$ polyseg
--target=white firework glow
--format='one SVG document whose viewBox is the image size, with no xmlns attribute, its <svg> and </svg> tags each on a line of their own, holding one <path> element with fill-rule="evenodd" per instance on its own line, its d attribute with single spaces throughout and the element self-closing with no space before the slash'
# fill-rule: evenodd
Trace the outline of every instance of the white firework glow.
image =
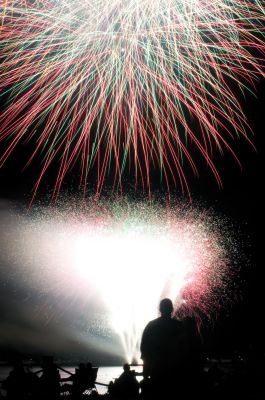
<svg viewBox="0 0 265 400">
<path fill-rule="evenodd" d="M 64 299 L 66 309 L 73 300 L 80 299 L 85 307 L 95 295 L 105 304 L 109 322 L 113 330 L 119 334 L 123 344 L 125 354 L 128 361 L 139 360 L 139 342 L 142 331 L 147 321 L 157 316 L 158 301 L 164 296 L 169 297 L 174 301 L 176 313 L 184 303 L 189 313 L 199 310 L 203 313 L 210 314 L 220 301 L 216 292 L 220 288 L 224 289 L 229 279 L 227 250 L 222 242 L 216 223 L 204 213 L 176 208 L 166 210 L 160 207 L 145 204 L 131 205 L 126 203 L 101 207 L 91 204 L 86 206 L 72 209 L 70 202 L 66 207 L 60 207 L 40 210 L 27 217 L 20 217 L 5 227 L 5 251 L 18 279 L 25 282 L 26 286 Z"/>
</svg>

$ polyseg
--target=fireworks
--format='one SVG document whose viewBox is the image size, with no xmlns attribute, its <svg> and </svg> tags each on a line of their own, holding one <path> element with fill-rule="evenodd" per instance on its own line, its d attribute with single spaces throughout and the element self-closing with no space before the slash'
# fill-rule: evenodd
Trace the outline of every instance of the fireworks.
<svg viewBox="0 0 265 400">
<path fill-rule="evenodd" d="M 80 204 L 72 201 L 50 208 L 34 208 L 28 216 L 22 215 L 8 216 L 3 231 L 1 255 L 5 260 L 8 256 L 8 275 L 24 286 L 24 292 L 40 293 L 41 300 L 35 298 L 35 303 L 41 305 L 36 314 L 51 319 L 58 319 L 58 312 L 68 313 L 72 311 L 71 321 L 81 325 L 80 321 L 84 319 L 83 335 L 90 341 L 85 325 L 88 325 L 99 337 L 107 327 L 120 335 L 128 361 L 139 358 L 139 342 L 142 331 L 148 320 L 156 317 L 159 299 L 166 296 L 171 298 L 174 302 L 176 314 L 182 312 L 184 304 L 185 312 L 200 318 L 205 315 L 210 318 L 227 302 L 231 301 L 232 292 L 230 286 L 234 265 L 239 262 L 240 256 L 236 252 L 238 246 L 225 220 L 206 212 L 183 206 L 160 207 L 156 204 L 136 203 L 124 201 L 112 204 L 108 202 Z M 93 305 L 104 302 L 106 315 L 98 322 L 93 320 L 93 313 L 88 311 Z M 74 333 L 75 337 L 80 334 L 80 328 L 75 328 Z"/>
<path fill-rule="evenodd" d="M 29 162 L 38 155 L 41 159 L 41 170 L 35 186 L 35 193 L 51 164 L 57 164 L 58 168 L 54 192 L 56 197 L 67 173 L 76 163 L 80 163 L 80 182 L 86 187 L 90 171 L 96 171 L 97 192 L 101 191 L 110 170 L 113 174 L 113 186 L 121 191 L 123 175 L 133 170 L 135 183 L 150 190 L 150 172 L 159 169 L 169 188 L 170 183 L 180 184 L 183 191 L 189 190 L 184 170 L 189 166 L 197 175 L 193 147 L 197 150 L 211 169 L 220 186 L 221 180 L 212 160 L 213 151 L 228 149 L 236 157 L 231 143 L 237 135 L 247 138 L 247 122 L 237 99 L 235 87 L 242 91 L 253 86 L 259 75 L 264 75 L 262 56 L 264 52 L 264 11 L 261 1 L 229 0 L 62 0 L 1 0 L 0 87 L 5 105 L 1 115 L 0 141 L 5 143 L 0 160 L 1 166 L 20 142 L 34 141 L 35 146 Z"/>
</svg>

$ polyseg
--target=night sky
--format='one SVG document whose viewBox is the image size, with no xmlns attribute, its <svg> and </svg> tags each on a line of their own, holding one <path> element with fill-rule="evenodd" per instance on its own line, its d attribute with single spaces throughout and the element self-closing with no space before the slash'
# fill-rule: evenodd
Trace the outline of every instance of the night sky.
<svg viewBox="0 0 265 400">
<path fill-rule="evenodd" d="M 257 99 L 247 93 L 245 100 L 241 97 L 242 105 L 254 132 L 253 142 L 257 148 L 256 152 L 242 137 L 234 143 L 234 148 L 242 164 L 241 170 L 228 152 L 221 156 L 216 152 L 213 158 L 222 178 L 223 188 L 218 187 L 209 169 L 202 161 L 197 160 L 200 176 L 195 178 L 187 169 L 187 174 L 193 202 L 198 202 L 229 219 L 240 237 L 247 265 L 242 265 L 240 276 L 236 278 L 240 289 L 240 294 L 234 304 L 222 311 L 213 327 L 206 329 L 205 336 L 206 347 L 214 352 L 224 354 L 239 347 L 244 348 L 252 342 L 262 350 L 264 333 L 263 323 L 264 307 L 264 266 L 263 255 L 264 243 L 263 200 L 264 164 L 263 152 L 264 148 L 264 126 L 265 84 L 260 81 L 257 85 Z M 29 294 L 23 290 L 23 281 L 18 288 L 11 275 L 8 279 L 8 266 L 1 261 L 0 290 L 0 353 L 3 358 L 15 353 L 32 354 L 50 353 L 67 358 L 72 358 L 84 355 L 101 364 L 120 363 L 122 358 L 109 353 L 104 343 L 109 342 L 113 348 L 117 345 L 115 337 L 86 345 L 72 334 L 72 327 L 68 316 L 58 318 L 48 323 L 44 322 L 35 326 L 31 315 L 32 303 L 26 300 Z M 38 158 L 22 173 L 22 168 L 30 152 L 31 144 L 18 146 L 0 171 L 0 179 L 1 233 L 5 228 L 4 213 L 13 206 L 27 207 L 31 198 L 31 191 L 38 167 Z M 35 202 L 49 199 L 56 171 L 56 165 L 46 177 Z M 63 190 L 67 189 L 78 194 L 78 169 L 74 169 L 66 179 Z M 158 182 L 157 176 L 153 172 L 152 183 L 156 193 L 162 198 L 166 196 L 163 185 Z M 171 195 L 173 199 L 181 198 L 189 202 L 187 195 L 181 195 L 178 190 L 172 187 Z M 125 176 L 125 193 L 132 191 L 130 183 L 131 175 Z M 132 196 L 142 196 L 141 187 Z"/>
</svg>

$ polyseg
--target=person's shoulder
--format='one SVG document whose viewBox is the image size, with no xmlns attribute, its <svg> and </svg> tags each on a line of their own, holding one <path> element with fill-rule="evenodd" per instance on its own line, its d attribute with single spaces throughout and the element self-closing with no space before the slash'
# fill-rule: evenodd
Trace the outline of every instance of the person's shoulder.
<svg viewBox="0 0 265 400">
<path fill-rule="evenodd" d="M 171 318 L 170 320 L 172 324 L 179 326 L 183 325 L 182 324 L 182 321 L 178 320 L 180 319 L 175 318 Z"/>
<path fill-rule="evenodd" d="M 161 318 L 160 317 L 155 319 L 154 319 L 148 322 L 145 329 L 148 329 L 158 325 L 160 322 Z"/>
<path fill-rule="evenodd" d="M 184 324 L 187 329 L 189 328 L 190 329 L 196 329 L 196 325 L 197 327 L 195 319 L 189 316 L 187 316 L 183 321 L 183 326 Z"/>
<path fill-rule="evenodd" d="M 183 327 L 182 323 L 178 319 L 172 318 L 168 321 L 168 323 L 171 328 L 172 329 L 181 330 Z"/>
</svg>

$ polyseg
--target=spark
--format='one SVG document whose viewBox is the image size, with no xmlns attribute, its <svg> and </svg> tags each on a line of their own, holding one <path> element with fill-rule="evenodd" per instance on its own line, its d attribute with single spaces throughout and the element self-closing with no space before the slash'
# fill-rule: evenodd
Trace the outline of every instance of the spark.
<svg viewBox="0 0 265 400">
<path fill-rule="evenodd" d="M 0 0 L 1 29 L 0 34 L 0 88 L 5 105 L 0 117 L 0 141 L 5 143 L 0 160 L 1 166 L 20 143 L 34 142 L 34 148 L 27 165 L 37 156 L 40 172 L 33 191 L 35 195 L 47 171 L 55 165 L 57 177 L 54 186 L 54 197 L 58 195 L 66 175 L 77 163 L 80 167 L 80 184 L 85 188 L 96 174 L 96 189 L 99 194 L 108 176 L 112 176 L 114 188 L 121 192 L 124 175 L 133 172 L 136 185 L 151 190 L 151 171 L 160 170 L 161 180 L 165 180 L 168 190 L 172 183 L 180 186 L 183 192 L 189 192 L 186 172 L 191 169 L 195 175 L 199 173 L 194 160 L 194 148 L 206 162 L 221 187 L 222 181 L 213 160 L 214 151 L 230 151 L 238 162 L 233 142 L 239 135 L 251 143 L 247 133 L 250 129 L 236 93 L 252 90 L 259 76 L 264 76 L 264 9 L 261 1 L 233 0 L 115 0 L 111 1 L 93 0 Z"/>
</svg>

